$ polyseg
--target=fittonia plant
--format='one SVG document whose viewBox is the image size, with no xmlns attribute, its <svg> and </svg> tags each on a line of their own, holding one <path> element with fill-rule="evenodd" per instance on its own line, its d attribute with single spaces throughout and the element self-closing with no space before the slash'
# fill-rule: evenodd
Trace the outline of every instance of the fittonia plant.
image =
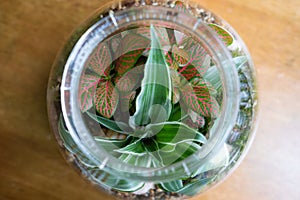
<svg viewBox="0 0 300 200">
<path fill-rule="evenodd" d="M 112 133 L 105 136 L 94 136 L 95 141 L 110 154 L 128 164 L 141 167 L 165 167 L 183 160 L 202 148 L 210 137 L 209 130 L 220 112 L 222 93 L 222 87 L 218 72 L 210 56 L 200 43 L 180 32 L 151 25 L 150 27 L 141 27 L 120 33 L 103 42 L 97 47 L 88 61 L 85 72 L 81 79 L 79 94 L 79 103 L 83 114 L 86 118 L 91 119 Z M 74 155 L 94 180 L 107 188 L 119 191 L 134 192 L 144 187 L 145 183 L 138 181 L 121 179 L 100 169 L 78 148 L 61 120 L 59 126 L 60 134 L 64 142 L 64 146 Z M 199 175 L 205 172 L 223 167 L 228 164 L 228 153 L 225 147 L 216 157 L 189 176 L 169 182 L 155 183 L 163 190 L 191 196 L 199 192 L 199 190 L 216 177 Z M 233 39 L 229 33 L 217 25 L 209 24 L 219 35 L 226 45 L 232 45 Z M 246 60 L 242 57 L 235 57 L 237 66 Z"/>
</svg>

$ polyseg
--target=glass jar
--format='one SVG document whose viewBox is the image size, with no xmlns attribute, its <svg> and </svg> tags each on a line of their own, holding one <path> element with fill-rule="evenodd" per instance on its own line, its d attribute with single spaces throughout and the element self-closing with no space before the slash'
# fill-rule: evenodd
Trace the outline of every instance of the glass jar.
<svg viewBox="0 0 300 200">
<path fill-rule="evenodd" d="M 104 6 L 77 28 L 57 57 L 50 76 L 48 88 L 48 110 L 50 123 L 66 159 L 76 167 L 90 181 L 119 199 L 184 199 L 203 192 L 220 182 L 237 167 L 251 144 L 255 127 L 257 98 L 255 77 L 252 60 L 244 44 L 238 35 L 226 22 L 207 10 L 196 4 L 177 1 L 138 1 L 127 0 L 111 2 Z"/>
</svg>

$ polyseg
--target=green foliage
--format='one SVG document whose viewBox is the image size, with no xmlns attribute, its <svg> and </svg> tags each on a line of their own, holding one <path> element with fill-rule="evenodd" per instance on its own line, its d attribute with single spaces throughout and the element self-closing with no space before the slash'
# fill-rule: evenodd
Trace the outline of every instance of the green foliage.
<svg viewBox="0 0 300 200">
<path fill-rule="evenodd" d="M 212 64 L 212 60 L 210 56 L 200 43 L 185 35 L 179 40 L 175 38 L 174 30 L 152 26 L 127 31 L 114 37 L 96 49 L 87 63 L 87 70 L 81 80 L 79 92 L 79 99 L 81 110 L 91 119 L 121 136 L 120 138 L 100 137 L 95 137 L 96 143 L 109 153 L 117 158 L 130 165 L 142 167 L 164 167 L 183 160 L 200 150 L 207 141 L 208 123 L 212 123 L 219 115 L 220 106 L 216 96 L 221 90 L 222 85 L 217 67 Z M 61 119 L 59 126 L 60 134 L 68 151 L 75 155 L 81 164 L 85 166 L 95 181 L 106 187 L 121 191 L 135 191 L 143 187 L 144 183 L 130 180 L 122 180 L 101 170 L 80 150 L 63 124 Z M 225 146 L 220 153 L 196 171 L 189 178 L 158 183 L 163 190 L 188 195 L 194 195 L 215 179 L 212 177 L 200 177 L 199 175 L 228 165 L 228 151 Z M 218 33 L 227 46 L 233 43 L 233 39 L 227 31 L 217 25 L 211 24 L 210 26 Z M 116 122 L 114 115 L 116 111 L 129 114 L 126 118 Z M 239 69 L 246 61 L 245 57 L 238 57 L 233 59 Z M 175 9 L 187 11 L 183 4 L 177 3 Z M 93 106 L 98 113 L 93 114 L 90 110 Z M 115 62 L 111 59 L 116 56 Z"/>
</svg>

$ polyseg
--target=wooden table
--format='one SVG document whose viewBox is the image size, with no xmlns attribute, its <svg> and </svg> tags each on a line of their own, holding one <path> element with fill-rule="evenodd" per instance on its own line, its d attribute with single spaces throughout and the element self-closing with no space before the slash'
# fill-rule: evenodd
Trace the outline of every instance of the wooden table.
<svg viewBox="0 0 300 200">
<path fill-rule="evenodd" d="M 46 111 L 46 93 L 47 81 L 51 65 L 59 48 L 74 27 L 94 10 L 104 2 L 104 0 L 91 0 L 87 1 L 75 0 L 70 1 L 66 0 L 0 0 L 0 141 L 0 200 L 7 200 L 48 200 L 112 199 L 106 195 L 101 193 L 86 182 L 69 167 L 60 154 L 55 139 L 49 130 Z M 201 196 L 192 199 L 215 200 L 276 200 L 281 199 L 296 200 L 300 198 L 300 78 L 300 0 L 199 0 L 202 4 L 227 20 L 239 33 L 245 41 L 251 52 L 258 71 L 258 78 L 260 85 L 260 124 L 254 144 L 241 166 L 223 184 Z"/>
</svg>

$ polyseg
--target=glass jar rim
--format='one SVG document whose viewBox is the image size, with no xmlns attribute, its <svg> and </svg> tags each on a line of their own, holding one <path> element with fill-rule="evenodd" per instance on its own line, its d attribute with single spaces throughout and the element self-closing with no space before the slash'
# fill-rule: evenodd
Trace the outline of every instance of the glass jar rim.
<svg viewBox="0 0 300 200">
<path fill-rule="evenodd" d="M 127 9 L 116 12 L 111 11 L 104 17 L 90 27 L 78 40 L 68 57 L 64 70 L 61 87 L 61 103 L 63 115 L 66 125 L 71 135 L 78 147 L 84 151 L 89 158 L 98 164 L 99 169 L 103 170 L 118 176 L 134 179 L 151 181 L 170 180 L 190 176 L 192 172 L 198 168 L 211 157 L 216 153 L 216 149 L 221 148 L 227 136 L 233 127 L 232 121 L 235 121 L 238 112 L 239 100 L 239 85 L 237 72 L 231 56 L 228 49 L 206 25 L 202 20 L 178 11 L 165 7 L 153 6 L 131 7 L 129 13 Z M 85 61 L 94 48 L 99 43 L 112 33 L 131 24 L 137 23 L 143 21 L 153 22 L 163 20 L 178 26 L 189 31 L 208 47 L 216 62 L 224 88 L 224 93 L 222 110 L 211 131 L 213 135 L 202 148 L 184 160 L 162 168 L 152 168 L 136 167 L 125 163 L 102 151 L 100 147 L 96 145 L 84 121 L 77 101 L 80 78 L 83 71 Z"/>
</svg>

